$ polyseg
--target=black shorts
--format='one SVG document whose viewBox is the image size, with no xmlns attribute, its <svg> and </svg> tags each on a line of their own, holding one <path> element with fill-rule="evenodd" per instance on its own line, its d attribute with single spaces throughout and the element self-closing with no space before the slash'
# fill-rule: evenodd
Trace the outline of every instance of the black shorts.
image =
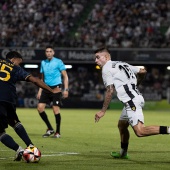
<svg viewBox="0 0 170 170">
<path fill-rule="evenodd" d="M 45 103 L 50 105 L 51 101 L 52 103 L 52 105 L 61 107 L 62 105 L 62 100 L 61 102 L 62 97 L 62 93 L 61 92 L 57 93 L 54 94 L 45 90 L 42 90 L 41 96 L 39 100 L 39 103 Z M 52 89 L 56 87 L 58 86 L 51 86 L 53 87 L 50 86 Z"/>
<path fill-rule="evenodd" d="M 0 101 L 0 133 L 6 132 L 5 131 L 5 130 L 8 126 L 8 124 L 13 127 L 14 127 L 14 125 L 18 122 L 20 122 L 16 113 L 16 105 L 15 105 L 11 103 Z"/>
</svg>

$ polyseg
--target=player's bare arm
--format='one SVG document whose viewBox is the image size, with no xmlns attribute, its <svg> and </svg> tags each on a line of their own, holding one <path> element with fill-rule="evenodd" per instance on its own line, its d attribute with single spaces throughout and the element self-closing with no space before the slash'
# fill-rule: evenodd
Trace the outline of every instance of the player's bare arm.
<svg viewBox="0 0 170 170">
<path fill-rule="evenodd" d="M 107 85 L 105 97 L 102 109 L 101 111 L 103 112 L 107 112 L 106 111 L 112 98 L 114 90 L 114 86 L 113 85 L 109 85 L 108 87 Z"/>
<path fill-rule="evenodd" d="M 146 75 L 147 72 L 145 68 L 140 68 L 140 69 L 137 75 L 137 85 L 141 84 L 141 83 L 144 79 Z"/>
<path fill-rule="evenodd" d="M 58 88 L 59 89 L 52 89 L 48 86 L 42 81 L 38 78 L 36 78 L 30 75 L 27 79 L 27 81 L 29 81 L 33 83 L 37 86 L 45 90 L 46 90 L 50 91 L 48 92 L 57 93 L 62 91 Z"/>
<path fill-rule="evenodd" d="M 42 92 L 42 88 L 39 88 L 37 95 L 37 99 L 39 100 Z"/>
<path fill-rule="evenodd" d="M 106 92 L 104 100 L 103 106 L 101 110 L 101 112 L 100 110 L 97 114 L 96 112 L 95 118 L 95 122 L 98 122 L 101 117 L 103 117 L 108 107 L 113 95 L 114 91 L 114 86 L 113 85 L 109 85 L 108 87 L 107 85 Z"/>
<path fill-rule="evenodd" d="M 64 87 L 63 94 L 63 98 L 67 98 L 68 96 L 69 89 L 68 84 L 68 76 L 66 71 L 64 70 L 62 71 L 63 81 Z"/>
<path fill-rule="evenodd" d="M 42 92 L 42 88 L 39 88 L 37 95 L 37 99 L 39 100 Z M 41 74 L 41 80 L 42 82 L 44 78 L 44 74 Z"/>
</svg>

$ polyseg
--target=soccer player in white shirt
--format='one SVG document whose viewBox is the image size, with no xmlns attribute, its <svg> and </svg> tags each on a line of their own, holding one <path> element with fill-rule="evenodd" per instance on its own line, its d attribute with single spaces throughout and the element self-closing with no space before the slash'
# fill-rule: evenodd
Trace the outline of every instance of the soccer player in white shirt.
<svg viewBox="0 0 170 170">
<path fill-rule="evenodd" d="M 115 90 L 118 98 L 124 105 L 118 124 L 119 132 L 120 132 L 121 148 L 120 152 L 111 152 L 111 156 L 115 158 L 121 158 L 128 159 L 128 154 L 127 154 L 130 135 L 129 134 L 128 127 L 130 124 L 135 133 L 138 137 L 144 137 L 152 135 L 165 134 L 170 134 L 170 128 L 167 126 L 144 126 L 144 117 L 142 108 L 143 108 L 145 102 L 143 96 L 138 92 L 137 86 L 144 78 L 147 70 L 140 68 L 136 67 L 124 62 L 118 61 L 111 61 L 110 51 L 105 47 L 95 50 L 95 63 L 102 68 L 102 76 L 104 84 L 106 88 L 106 91 L 102 109 L 95 114 L 95 122 L 98 122 L 105 114 L 112 97 Z"/>
</svg>

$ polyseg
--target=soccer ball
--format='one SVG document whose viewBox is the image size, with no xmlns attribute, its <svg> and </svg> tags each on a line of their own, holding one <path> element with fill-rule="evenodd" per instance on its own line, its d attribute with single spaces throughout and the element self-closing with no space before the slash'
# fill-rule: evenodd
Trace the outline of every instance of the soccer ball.
<svg viewBox="0 0 170 170">
<path fill-rule="evenodd" d="M 33 146 L 27 146 L 29 147 L 25 148 L 23 153 L 22 158 L 25 162 L 30 163 L 35 163 L 39 162 L 41 157 L 41 153 L 39 149 L 37 147 Z"/>
</svg>

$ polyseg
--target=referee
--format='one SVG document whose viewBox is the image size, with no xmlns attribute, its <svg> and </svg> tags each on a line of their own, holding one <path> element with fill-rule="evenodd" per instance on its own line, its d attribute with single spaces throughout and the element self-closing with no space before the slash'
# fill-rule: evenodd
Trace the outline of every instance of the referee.
<svg viewBox="0 0 170 170">
<path fill-rule="evenodd" d="M 42 78 L 41 78 L 45 83 L 46 84 L 53 89 L 56 89 L 54 88 L 61 90 L 57 93 L 53 94 L 47 91 L 40 88 L 39 89 L 37 96 L 37 98 L 39 101 L 37 108 L 38 111 L 40 116 L 45 123 L 47 127 L 46 133 L 41 136 L 44 137 L 48 137 L 53 134 L 55 135 L 51 137 L 58 138 L 62 137 L 61 136 L 60 132 L 61 116 L 60 112 L 61 102 L 62 97 L 67 99 L 69 90 L 68 87 L 68 77 L 65 66 L 62 60 L 58 58 L 54 57 L 55 51 L 54 53 L 54 48 L 51 46 L 47 46 L 45 52 L 47 59 L 41 61 L 41 66 L 40 71 Z M 56 126 L 56 130 L 55 132 L 49 120 L 45 111 L 46 104 L 49 104 L 52 103 L 52 107 L 55 118 Z M 62 82 L 64 87 L 62 94 Z"/>
</svg>

